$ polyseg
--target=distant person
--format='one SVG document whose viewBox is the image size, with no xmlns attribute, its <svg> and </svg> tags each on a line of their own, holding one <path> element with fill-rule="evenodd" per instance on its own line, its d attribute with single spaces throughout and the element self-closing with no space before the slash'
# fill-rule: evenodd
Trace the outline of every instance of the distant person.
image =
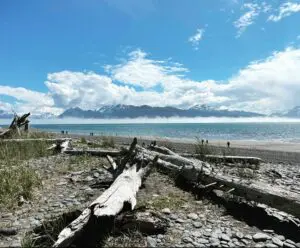
<svg viewBox="0 0 300 248">
<path fill-rule="evenodd" d="M 228 140 L 227 145 L 227 147 L 230 148 L 230 142 Z"/>
<path fill-rule="evenodd" d="M 204 145 L 204 139 L 201 140 L 202 145 Z"/>
<path fill-rule="evenodd" d="M 208 140 L 206 140 L 206 144 L 208 145 Z"/>
<path fill-rule="evenodd" d="M 143 141 L 142 146 L 143 147 L 145 147 L 145 143 Z"/>
</svg>

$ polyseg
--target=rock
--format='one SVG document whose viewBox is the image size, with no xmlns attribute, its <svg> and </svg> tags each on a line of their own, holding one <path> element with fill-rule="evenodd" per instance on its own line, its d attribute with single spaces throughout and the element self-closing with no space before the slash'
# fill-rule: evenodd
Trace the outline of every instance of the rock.
<svg viewBox="0 0 300 248">
<path fill-rule="evenodd" d="M 183 238 L 182 236 L 182 241 L 185 243 L 189 243 L 193 242 L 192 238 L 191 238 L 188 236 L 184 236 Z"/>
<path fill-rule="evenodd" d="M 278 246 L 281 247 L 283 246 L 283 242 L 279 239 L 277 237 L 273 237 L 272 240 L 273 243 Z"/>
<path fill-rule="evenodd" d="M 238 231 L 239 232 L 234 233 L 234 235 L 233 236 L 239 239 L 242 239 L 244 237 L 243 233 L 242 233 Z"/>
<path fill-rule="evenodd" d="M 219 240 L 215 240 L 211 242 L 211 246 L 214 247 L 219 247 L 220 245 L 220 241 Z"/>
<path fill-rule="evenodd" d="M 101 175 L 97 172 L 96 172 L 93 174 L 94 178 L 97 178 Z"/>
<path fill-rule="evenodd" d="M 275 237 L 280 240 L 283 241 L 285 240 L 285 237 L 282 235 L 276 235 Z"/>
<path fill-rule="evenodd" d="M 160 211 L 165 214 L 170 214 L 171 212 L 172 211 L 168 208 L 165 208 Z"/>
<path fill-rule="evenodd" d="M 191 232 L 191 235 L 195 237 L 201 237 L 202 235 L 203 234 L 199 231 L 195 231 Z"/>
<path fill-rule="evenodd" d="M 155 239 L 149 236 L 147 238 L 147 247 L 156 247 L 157 243 Z"/>
<path fill-rule="evenodd" d="M 290 243 L 286 242 L 284 242 L 283 245 L 283 247 L 291 248 L 295 248 L 296 246 Z"/>
<path fill-rule="evenodd" d="M 229 236 L 226 234 L 222 234 L 221 237 L 222 240 L 229 242 L 231 240 Z"/>
<path fill-rule="evenodd" d="M 209 240 L 203 238 L 199 238 L 198 240 L 197 238 L 197 242 L 201 244 L 208 244 L 209 242 Z"/>
<path fill-rule="evenodd" d="M 271 239 L 272 238 L 268 235 L 264 233 L 257 233 L 252 236 L 254 237 L 252 237 L 255 242 L 264 241 Z"/>
<path fill-rule="evenodd" d="M 198 215 L 195 213 L 191 213 L 187 215 L 188 218 L 193 220 L 197 220 L 198 219 Z"/>
<path fill-rule="evenodd" d="M 197 228 L 200 228 L 202 226 L 200 222 L 195 221 L 194 223 L 193 221 L 193 226 Z"/>
<path fill-rule="evenodd" d="M 170 216 L 170 220 L 171 219 L 175 220 L 179 218 L 178 217 L 176 214 L 171 214 Z"/>
<path fill-rule="evenodd" d="M 246 245 L 247 245 L 251 242 L 247 239 L 243 238 L 242 240 L 241 238 L 241 242 L 245 244 Z"/>
<path fill-rule="evenodd" d="M 163 239 L 165 237 L 163 236 L 165 235 L 159 234 L 157 236 L 158 239 Z"/>
<path fill-rule="evenodd" d="M 300 248 L 300 242 L 298 243 L 297 243 L 294 245 L 298 248 Z"/>
<path fill-rule="evenodd" d="M 268 229 L 263 229 L 263 232 L 273 234 L 274 232 L 274 230 Z"/>
<path fill-rule="evenodd" d="M 248 234 L 249 235 L 245 235 L 244 238 L 247 239 L 252 240 L 252 236 Z"/>
<path fill-rule="evenodd" d="M 179 218 L 178 217 L 175 221 L 178 223 L 184 223 L 185 221 L 183 219 Z"/>
<path fill-rule="evenodd" d="M 261 248 L 265 247 L 265 244 L 260 242 L 256 244 L 255 247 L 256 248 Z"/>
<path fill-rule="evenodd" d="M 93 177 L 89 176 L 87 176 L 84 180 L 85 182 L 89 182 L 94 180 Z"/>
<path fill-rule="evenodd" d="M 264 247 L 269 248 L 277 248 L 278 246 L 272 243 L 268 243 L 264 245 L 266 246 Z"/>
<path fill-rule="evenodd" d="M 286 243 L 291 243 L 289 244 L 295 245 L 295 242 L 289 239 L 285 240 Z"/>
</svg>

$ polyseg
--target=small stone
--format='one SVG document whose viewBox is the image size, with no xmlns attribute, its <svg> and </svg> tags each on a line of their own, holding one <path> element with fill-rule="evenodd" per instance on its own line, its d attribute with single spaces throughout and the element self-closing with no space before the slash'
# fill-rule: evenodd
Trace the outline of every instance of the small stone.
<svg viewBox="0 0 300 248">
<path fill-rule="evenodd" d="M 283 247 L 291 248 L 295 248 L 296 246 L 290 243 L 286 242 L 284 242 L 283 245 Z"/>
<path fill-rule="evenodd" d="M 147 247 L 156 247 L 157 243 L 155 239 L 149 236 L 147 238 Z"/>
<path fill-rule="evenodd" d="M 295 242 L 289 239 L 285 240 L 286 243 L 291 243 L 289 244 L 295 245 Z"/>
<path fill-rule="evenodd" d="M 199 231 L 195 231 L 191 232 L 191 235 L 195 237 L 201 237 L 202 235 L 203 234 Z"/>
<path fill-rule="evenodd" d="M 220 245 L 220 244 L 219 240 L 215 240 L 211 242 L 211 246 L 214 247 L 219 247 Z"/>
<path fill-rule="evenodd" d="M 165 235 L 159 234 L 157 236 L 158 239 L 163 239 L 165 237 L 163 236 Z"/>
<path fill-rule="evenodd" d="M 197 242 L 201 244 L 208 244 L 209 242 L 209 240 L 203 238 L 199 238 L 198 240 L 197 238 Z"/>
<path fill-rule="evenodd" d="M 83 180 L 87 182 L 94 180 L 93 179 L 93 177 L 89 176 L 88 176 Z"/>
<path fill-rule="evenodd" d="M 176 214 L 171 214 L 170 216 L 170 220 L 171 219 L 175 220 L 179 218 L 178 217 Z"/>
<path fill-rule="evenodd" d="M 274 232 L 274 230 L 268 229 L 264 229 L 263 232 L 273 234 Z"/>
<path fill-rule="evenodd" d="M 191 213 L 187 215 L 188 218 L 193 220 L 197 220 L 198 219 L 198 215 L 195 213 Z"/>
<path fill-rule="evenodd" d="M 197 228 L 200 228 L 202 226 L 200 222 L 193 222 L 193 226 Z"/>
<path fill-rule="evenodd" d="M 252 236 L 248 234 L 247 236 L 246 234 L 244 238 L 251 240 L 252 240 Z"/>
<path fill-rule="evenodd" d="M 178 223 L 184 223 L 185 221 L 183 219 L 179 218 L 178 217 L 175 221 Z"/>
<path fill-rule="evenodd" d="M 277 248 L 278 246 L 272 243 L 268 243 L 264 245 L 266 246 L 264 247 L 269 248 Z"/>
<path fill-rule="evenodd" d="M 241 238 L 241 242 L 245 244 L 246 245 L 247 245 L 251 242 L 247 239 L 243 238 L 242 240 Z"/>
<path fill-rule="evenodd" d="M 230 237 L 226 234 L 222 234 L 221 237 L 222 240 L 229 242 L 230 241 Z"/>
<path fill-rule="evenodd" d="M 271 239 L 272 238 L 268 235 L 264 233 L 257 233 L 252 236 L 254 237 L 252 237 L 255 242 L 264 241 Z"/>
<path fill-rule="evenodd" d="M 255 247 L 256 248 L 261 248 L 265 247 L 265 244 L 260 242 L 256 244 Z"/>
<path fill-rule="evenodd" d="M 285 239 L 285 236 L 281 235 L 276 235 L 275 237 L 282 241 L 286 240 Z"/>
<path fill-rule="evenodd" d="M 283 246 L 283 242 L 279 239 L 277 237 L 273 237 L 272 240 L 273 243 L 278 246 L 281 247 Z"/>
<path fill-rule="evenodd" d="M 170 214 L 171 212 L 172 211 L 168 208 L 165 208 L 160 211 L 165 214 Z"/>
<path fill-rule="evenodd" d="M 239 232 L 236 232 L 233 236 L 239 239 L 242 239 L 244 237 L 243 233 L 242 233 L 238 231 Z"/>
<path fill-rule="evenodd" d="M 186 243 L 190 243 L 194 241 L 188 236 L 184 236 L 182 239 L 182 241 Z"/>
</svg>

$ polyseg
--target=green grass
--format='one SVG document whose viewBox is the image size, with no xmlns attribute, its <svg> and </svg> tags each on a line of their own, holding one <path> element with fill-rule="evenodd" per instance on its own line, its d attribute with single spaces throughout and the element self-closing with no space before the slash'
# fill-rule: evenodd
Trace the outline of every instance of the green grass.
<svg viewBox="0 0 300 248">
<path fill-rule="evenodd" d="M 179 208 L 184 205 L 187 201 L 186 197 L 185 197 L 181 194 L 173 193 L 175 192 L 171 192 L 166 195 L 160 195 L 151 200 L 146 201 L 142 201 L 138 202 L 137 207 L 145 206 L 149 207 L 149 206 L 154 209 L 159 211 L 165 208 L 168 208 L 172 210 L 175 210 Z"/>
<path fill-rule="evenodd" d="M 104 136 L 102 138 L 102 147 L 106 147 L 109 148 L 107 147 L 114 148 L 115 146 L 115 142 L 113 138 L 114 137 L 110 137 Z"/>
<path fill-rule="evenodd" d="M 28 200 L 32 198 L 34 188 L 41 185 L 41 180 L 39 175 L 34 169 L 29 166 L 31 165 L 24 162 L 33 158 L 37 158 L 47 156 L 52 153 L 45 149 L 50 145 L 43 141 L 14 142 L 4 142 L 0 140 L 0 208 L 9 208 L 13 207 L 18 203 L 18 199 L 22 196 L 24 199 Z"/>
</svg>

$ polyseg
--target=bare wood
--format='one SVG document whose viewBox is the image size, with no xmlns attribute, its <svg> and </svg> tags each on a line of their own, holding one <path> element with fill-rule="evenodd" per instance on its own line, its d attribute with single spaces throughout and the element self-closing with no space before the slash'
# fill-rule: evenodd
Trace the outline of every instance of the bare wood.
<svg viewBox="0 0 300 248">
<path fill-rule="evenodd" d="M 114 170 L 118 169 L 117 168 L 117 165 L 113 159 L 110 155 L 106 155 L 106 156 L 108 160 L 111 165 L 111 166 L 113 169 Z"/>
<path fill-rule="evenodd" d="M 136 205 L 136 195 L 142 183 L 142 179 L 148 174 L 151 169 L 155 161 L 152 163 L 148 163 L 148 165 L 137 170 L 139 164 L 135 164 L 129 168 L 124 170 L 123 173 L 118 176 L 112 185 L 108 189 L 103 192 L 103 194 L 90 204 L 90 206 L 84 210 L 80 216 L 64 229 L 61 232 L 58 237 L 58 238 L 53 247 L 65 247 L 70 245 L 82 232 L 87 226 L 89 223 L 91 226 L 90 218 L 96 218 L 101 224 L 101 219 L 107 217 L 111 216 L 115 216 L 120 213 L 124 206 L 124 203 L 127 202 L 130 204 L 132 211 Z M 101 229 L 101 226 L 98 227 Z"/>
<path fill-rule="evenodd" d="M 213 155 L 205 155 L 205 158 L 210 161 L 213 162 L 220 161 L 228 163 L 245 163 L 259 165 L 262 161 L 263 160 L 257 157 L 239 156 L 231 156 Z"/>
<path fill-rule="evenodd" d="M 167 155 L 178 155 L 178 154 L 167 148 L 163 146 L 157 146 L 157 145 L 155 146 L 151 145 L 153 146 L 149 146 L 148 149 L 154 151 Z"/>
<path fill-rule="evenodd" d="M 121 155 L 121 152 L 119 150 L 115 150 L 95 149 L 90 149 L 86 150 L 82 149 L 74 149 L 70 150 L 67 150 L 66 149 L 65 154 L 74 155 L 81 155 L 88 154 L 94 156 L 104 156 L 108 155 L 113 156 L 117 156 Z"/>
</svg>

